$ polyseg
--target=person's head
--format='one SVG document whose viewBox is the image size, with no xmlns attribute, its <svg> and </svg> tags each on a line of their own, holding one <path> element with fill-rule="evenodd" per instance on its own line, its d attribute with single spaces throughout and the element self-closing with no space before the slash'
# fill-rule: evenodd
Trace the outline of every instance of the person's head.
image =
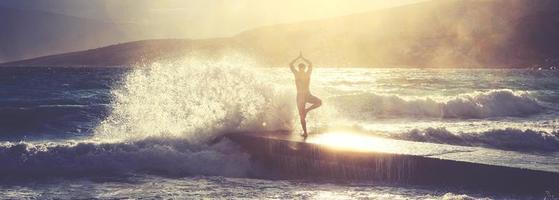
<svg viewBox="0 0 559 200">
<path fill-rule="evenodd" d="M 299 70 L 305 70 L 306 66 L 304 63 L 300 63 L 298 66 Z"/>
</svg>

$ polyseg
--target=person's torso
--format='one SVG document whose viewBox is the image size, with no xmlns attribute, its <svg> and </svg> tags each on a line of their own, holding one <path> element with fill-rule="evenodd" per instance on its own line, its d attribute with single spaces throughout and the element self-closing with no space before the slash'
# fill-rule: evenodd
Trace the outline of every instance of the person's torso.
<svg viewBox="0 0 559 200">
<path fill-rule="evenodd" d="M 298 94 L 299 93 L 309 93 L 310 77 L 310 75 L 308 75 L 305 73 L 299 73 L 295 74 L 295 80 Z"/>
</svg>

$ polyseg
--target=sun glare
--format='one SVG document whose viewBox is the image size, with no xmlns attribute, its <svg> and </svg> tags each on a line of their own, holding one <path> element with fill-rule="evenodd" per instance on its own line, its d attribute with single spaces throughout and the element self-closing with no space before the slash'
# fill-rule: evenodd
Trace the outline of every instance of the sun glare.
<svg viewBox="0 0 559 200">
<path fill-rule="evenodd" d="M 308 139 L 307 142 L 317 144 L 325 145 L 336 149 L 340 149 L 352 151 L 365 152 L 376 152 L 395 153 L 400 151 L 398 145 L 390 140 L 377 137 L 369 136 L 348 132 L 328 132 Z"/>
</svg>

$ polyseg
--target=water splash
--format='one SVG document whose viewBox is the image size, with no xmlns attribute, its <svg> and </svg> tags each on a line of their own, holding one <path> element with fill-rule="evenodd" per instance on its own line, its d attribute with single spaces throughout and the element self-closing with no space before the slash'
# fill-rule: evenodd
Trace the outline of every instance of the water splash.
<svg viewBox="0 0 559 200">
<path fill-rule="evenodd" d="M 141 68 L 133 71 L 127 76 L 122 87 L 113 91 L 114 100 L 112 114 L 104 121 L 100 125 L 96 131 L 98 138 L 114 140 L 136 140 L 151 137 L 166 137 L 181 138 L 190 141 L 206 141 L 223 132 L 245 129 L 290 129 L 294 110 L 293 95 L 280 85 L 268 81 L 266 74 L 260 72 L 255 68 L 255 64 L 245 57 L 231 56 L 217 60 L 190 58 L 178 61 L 166 63 L 154 63 L 145 68 Z"/>
</svg>

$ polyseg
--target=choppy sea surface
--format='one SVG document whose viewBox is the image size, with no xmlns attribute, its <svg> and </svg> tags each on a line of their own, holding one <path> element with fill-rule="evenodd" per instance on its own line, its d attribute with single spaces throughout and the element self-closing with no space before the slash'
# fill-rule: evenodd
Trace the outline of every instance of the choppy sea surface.
<svg viewBox="0 0 559 200">
<path fill-rule="evenodd" d="M 280 180 L 267 176 L 267 170 L 250 159 L 249 155 L 232 142 L 225 140 L 216 144 L 207 143 L 214 138 L 231 130 L 271 130 L 284 129 L 300 131 L 295 104 L 295 88 L 293 78 L 288 68 L 261 68 L 239 58 L 212 62 L 192 60 L 122 69 L 117 68 L 9 67 L 0 68 L 0 199 L 172 198 L 325 199 L 464 199 L 543 198 L 545 194 L 537 196 L 518 196 L 467 190 L 377 183 L 294 180 Z M 310 113 L 308 121 L 311 132 L 333 127 L 352 127 L 376 136 L 405 140 L 490 149 L 522 155 L 518 159 L 541 158 L 553 166 L 559 155 L 559 71 L 518 69 L 406 69 L 324 68 L 316 67 L 311 80 L 312 93 L 323 100 L 324 106 Z"/>
</svg>

